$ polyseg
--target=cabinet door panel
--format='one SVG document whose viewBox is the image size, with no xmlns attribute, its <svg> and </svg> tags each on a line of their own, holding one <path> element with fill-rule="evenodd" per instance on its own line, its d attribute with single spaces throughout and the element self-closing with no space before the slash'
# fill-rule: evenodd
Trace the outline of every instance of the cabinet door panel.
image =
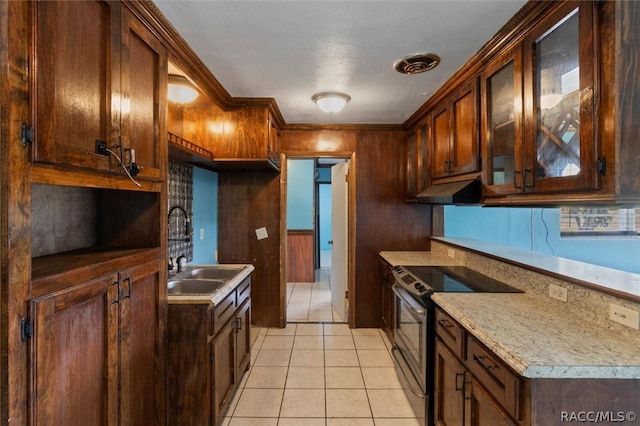
<svg viewBox="0 0 640 426">
<path fill-rule="evenodd" d="M 231 320 L 221 329 L 213 343 L 213 360 L 214 366 L 212 370 L 214 387 L 214 408 L 216 421 L 219 421 L 221 413 L 229 400 L 233 391 L 235 384 L 236 373 L 234 352 L 235 354 L 235 346 L 236 334 L 234 331 L 234 321 Z"/>
<path fill-rule="evenodd" d="M 501 408 L 491 397 L 487 391 L 474 379 L 472 379 L 470 397 L 467 404 L 469 416 L 465 425 L 472 426 L 483 426 L 487 425 L 496 426 L 516 426 L 516 424 Z"/>
<path fill-rule="evenodd" d="M 536 192 L 578 189 L 597 189 L 596 146 L 594 135 L 596 75 L 597 60 L 597 41 L 594 36 L 593 2 L 566 2 L 563 6 L 551 14 L 532 31 L 525 43 L 525 93 L 529 94 L 525 113 L 530 119 L 527 135 L 527 148 L 525 162 L 525 189 Z"/>
<path fill-rule="evenodd" d="M 166 104 L 162 103 L 167 85 L 167 74 L 166 53 L 160 42 L 135 18 L 127 10 L 123 9 L 122 52 L 122 96 L 123 100 L 122 123 L 122 143 L 125 148 L 135 149 L 135 163 L 140 166 L 140 177 L 151 179 L 161 179 L 162 165 L 166 158 L 161 147 L 166 136 L 160 133 L 159 123 L 165 119 L 162 111 L 166 111 Z M 130 158 L 129 154 L 125 152 L 125 164 L 129 164 Z"/>
<path fill-rule="evenodd" d="M 478 171 L 478 127 L 479 123 L 478 118 L 478 112 L 477 83 L 474 78 L 474 81 L 465 87 L 452 99 L 451 106 L 451 114 L 453 114 L 451 121 L 452 129 L 452 133 L 449 174 L 456 175 Z"/>
<path fill-rule="evenodd" d="M 482 76 L 483 109 L 482 132 L 485 162 L 484 162 L 486 189 L 488 195 L 522 192 L 523 163 L 522 154 L 522 71 L 521 48 L 517 46 L 488 65 Z"/>
<path fill-rule="evenodd" d="M 462 426 L 464 419 L 464 384 L 467 370 L 442 343 L 438 339 L 435 349 L 435 369 L 436 373 L 435 378 L 435 396 L 434 407 L 435 411 L 434 415 L 435 423 L 441 426 Z"/>
<path fill-rule="evenodd" d="M 250 334 L 251 320 L 250 310 L 251 306 L 250 300 L 247 300 L 238 310 L 236 314 L 238 325 L 236 344 L 236 369 L 238 376 L 235 380 L 239 382 L 241 374 L 248 369 L 250 364 L 251 348 Z"/>
<path fill-rule="evenodd" d="M 32 394 L 31 412 L 33 424 L 82 426 L 91 425 L 117 424 L 118 402 L 118 307 L 117 276 L 90 282 L 31 302 L 31 311 L 34 322 L 34 333 L 31 343 L 31 358 Z"/>
<path fill-rule="evenodd" d="M 121 424 L 164 424 L 163 410 L 155 407 L 163 405 L 163 399 L 156 400 L 156 395 L 164 395 L 163 383 L 164 371 L 161 359 L 160 336 L 156 333 L 160 326 L 159 312 L 157 308 L 159 297 L 159 263 L 154 261 L 120 274 L 122 300 L 120 305 L 121 325 L 120 337 L 121 351 Z"/>
<path fill-rule="evenodd" d="M 450 135 L 450 123 L 448 106 L 446 103 L 434 110 L 432 118 L 433 122 L 432 126 L 433 138 L 432 175 L 434 178 L 444 177 L 448 175 L 449 167 Z"/>
<path fill-rule="evenodd" d="M 35 139 L 33 149 L 33 160 L 37 162 L 54 163 L 94 169 L 109 170 L 110 162 L 108 157 L 95 154 L 95 140 L 102 140 L 113 146 L 118 139 L 118 110 L 112 108 L 111 94 L 119 92 L 118 36 L 120 5 L 101 1 L 71 2 L 43 2 L 34 3 L 36 28 L 34 83 L 36 87 L 36 97 L 34 117 Z"/>
</svg>

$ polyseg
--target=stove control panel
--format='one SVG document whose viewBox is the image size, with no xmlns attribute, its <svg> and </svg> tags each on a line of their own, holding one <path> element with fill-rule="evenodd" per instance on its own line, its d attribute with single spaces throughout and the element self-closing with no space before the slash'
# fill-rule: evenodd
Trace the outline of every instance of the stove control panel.
<svg viewBox="0 0 640 426">
<path fill-rule="evenodd" d="M 396 285 L 400 285 L 406 290 L 418 297 L 423 298 L 429 294 L 428 288 L 424 284 L 423 282 L 419 280 L 413 275 L 401 266 L 396 266 L 391 269 L 395 279 Z"/>
</svg>

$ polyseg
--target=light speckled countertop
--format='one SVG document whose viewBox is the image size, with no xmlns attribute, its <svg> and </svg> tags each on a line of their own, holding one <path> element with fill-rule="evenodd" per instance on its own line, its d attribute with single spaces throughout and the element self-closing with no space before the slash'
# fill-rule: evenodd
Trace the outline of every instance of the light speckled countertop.
<svg viewBox="0 0 640 426">
<path fill-rule="evenodd" d="M 400 265 L 405 266 L 418 266 L 441 265 L 455 265 L 454 260 L 428 251 L 383 251 L 378 254 L 392 266 Z"/>
<path fill-rule="evenodd" d="M 195 294 L 191 295 L 168 295 L 168 304 L 215 304 L 219 303 L 230 293 L 248 276 L 252 273 L 255 268 L 250 264 L 233 264 L 233 266 L 243 266 L 243 269 L 230 281 L 211 294 L 199 295 Z M 203 266 L 212 266 L 210 265 L 192 265 L 190 264 L 185 266 L 185 272 Z M 231 264 L 222 264 L 218 266 L 231 266 Z M 170 281 L 173 277 L 169 277 Z"/>
<path fill-rule="evenodd" d="M 640 379 L 640 334 L 634 331 L 621 332 L 579 319 L 552 301 L 529 293 L 509 294 L 469 293 L 435 293 L 432 299 L 480 341 L 492 350 L 515 371 L 528 378 L 629 378 Z M 380 256 L 392 265 L 416 266 L 421 265 L 454 265 L 454 260 L 443 255 L 425 251 L 408 252 L 398 251 L 381 252 Z"/>
<path fill-rule="evenodd" d="M 621 335 L 617 332 L 579 320 L 553 304 L 526 294 L 448 293 L 435 293 L 432 299 L 472 334 L 493 351 L 517 372 L 528 378 L 640 378 L 640 336 L 632 333 Z"/>
</svg>

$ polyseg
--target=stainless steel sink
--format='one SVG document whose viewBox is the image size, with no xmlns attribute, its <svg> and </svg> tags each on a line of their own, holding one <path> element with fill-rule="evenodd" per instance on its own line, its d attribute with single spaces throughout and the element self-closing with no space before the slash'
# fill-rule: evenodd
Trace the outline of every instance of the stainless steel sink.
<svg viewBox="0 0 640 426">
<path fill-rule="evenodd" d="M 180 275 L 187 279 L 217 280 L 221 280 L 228 281 L 234 277 L 244 269 L 244 266 L 229 266 L 214 265 L 210 266 L 198 267 L 194 269 L 186 271 Z"/>
<path fill-rule="evenodd" d="M 168 295 L 201 295 L 212 294 L 226 283 L 226 281 L 213 279 L 176 279 L 168 282 Z"/>
<path fill-rule="evenodd" d="M 225 265 L 214 264 L 210 265 L 196 265 L 192 266 L 170 278 L 168 285 L 168 295 L 206 295 L 215 293 L 221 287 L 230 281 L 244 270 L 247 265 Z"/>
</svg>

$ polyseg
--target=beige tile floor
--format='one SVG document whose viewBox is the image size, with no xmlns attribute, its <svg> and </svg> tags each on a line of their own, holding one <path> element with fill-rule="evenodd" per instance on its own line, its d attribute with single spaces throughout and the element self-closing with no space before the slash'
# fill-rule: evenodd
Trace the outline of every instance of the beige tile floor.
<svg viewBox="0 0 640 426">
<path fill-rule="evenodd" d="M 330 282 L 330 252 L 322 253 L 321 269 L 316 270 L 316 283 L 289 283 L 287 287 L 287 325 L 286 329 L 272 328 L 253 328 L 251 366 L 233 399 L 222 424 L 226 426 L 420 426 L 400 386 L 390 355 L 390 344 L 384 333 L 378 329 L 350 329 L 331 307 Z"/>
<path fill-rule="evenodd" d="M 335 311 L 331 305 L 330 272 L 329 268 L 316 269 L 316 282 L 312 283 L 287 283 L 287 322 L 343 322 L 343 320 Z"/>
<path fill-rule="evenodd" d="M 346 324 L 330 323 L 299 323 L 287 325 L 284 329 L 252 328 L 255 339 L 252 349 L 252 364 L 231 403 L 223 426 L 263 425 L 302 426 L 419 426 L 418 422 L 402 390 L 394 369 L 389 351 L 390 345 L 385 335 L 378 329 L 349 329 Z"/>
</svg>

